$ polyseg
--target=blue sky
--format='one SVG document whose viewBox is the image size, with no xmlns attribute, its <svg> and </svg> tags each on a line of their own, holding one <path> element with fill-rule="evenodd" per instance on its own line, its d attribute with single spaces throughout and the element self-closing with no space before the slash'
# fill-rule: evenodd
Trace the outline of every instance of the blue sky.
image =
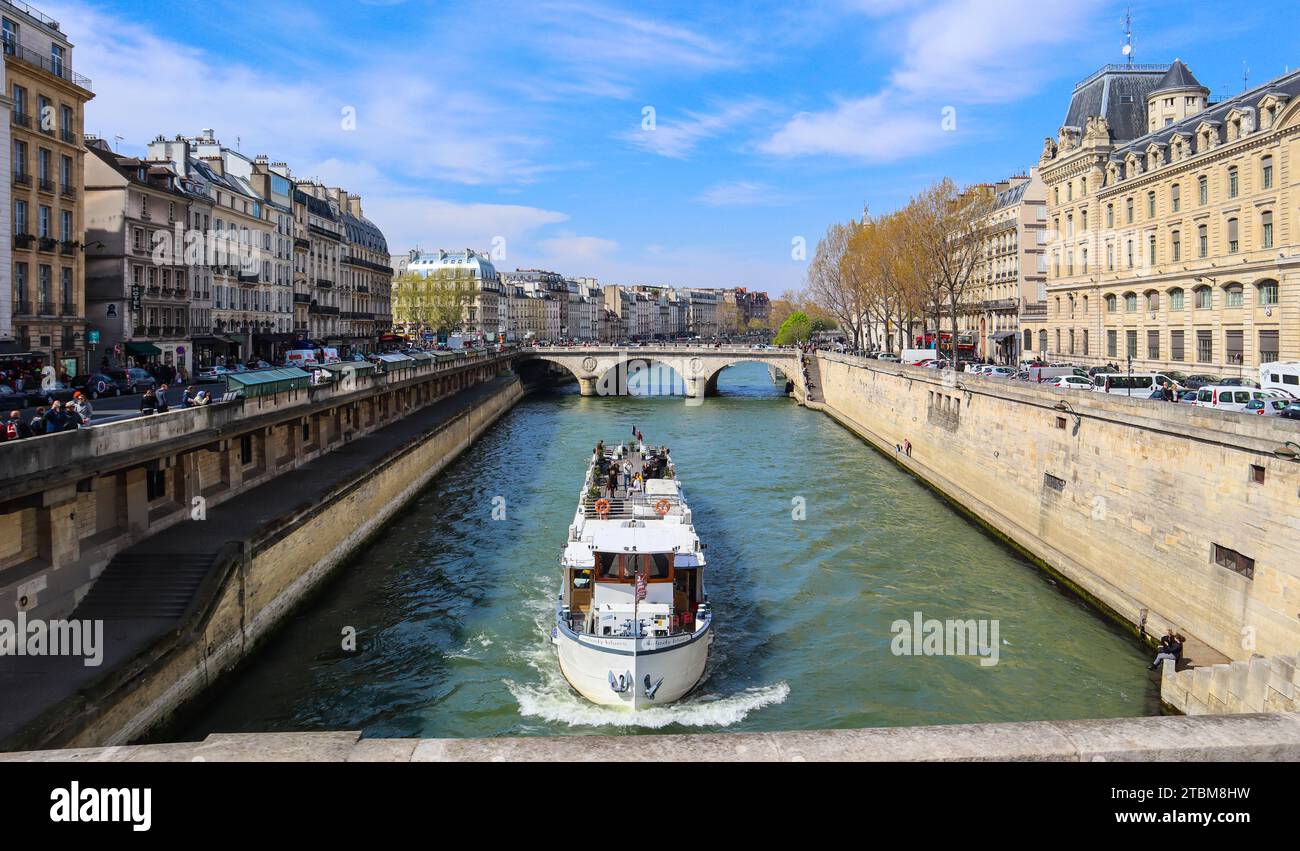
<svg viewBox="0 0 1300 851">
<path fill-rule="evenodd" d="M 1241 90 L 1244 60 L 1253 86 L 1300 63 L 1276 34 L 1296 19 L 1296 0 L 1250 3 L 1224 13 L 1222 4 L 1027 0 L 832 0 L 807 7 L 791 2 L 610 4 L 593 2 L 453 3 L 418 0 L 203 0 L 54 1 L 34 4 L 61 21 L 75 44 L 74 67 L 94 81 L 85 129 L 138 154 L 151 137 L 213 128 L 222 141 L 362 195 L 367 215 L 383 228 L 395 253 L 413 246 L 487 249 L 504 237 L 504 268 L 542 267 L 610 282 L 752 287 L 776 293 L 802 287 L 807 264 L 791 257 L 792 240 L 803 237 L 810 253 L 829 222 L 895 207 L 927 183 L 947 173 L 960 183 L 997 180 L 1035 164 L 1045 135 L 1056 135 L 1073 83 L 1121 56 L 1123 10 L 1132 8 L 1137 62 L 1186 61 L 1215 99 Z M 954 109 L 956 129 L 943 129 L 944 108 Z"/>
</svg>

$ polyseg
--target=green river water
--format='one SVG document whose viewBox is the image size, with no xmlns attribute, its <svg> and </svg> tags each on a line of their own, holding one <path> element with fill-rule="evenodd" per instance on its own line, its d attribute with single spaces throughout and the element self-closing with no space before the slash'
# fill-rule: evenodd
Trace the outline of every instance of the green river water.
<svg viewBox="0 0 1300 851">
<path fill-rule="evenodd" d="M 369 737 L 427 737 L 799 729 L 1134 716 L 1158 713 L 1157 682 L 1134 640 L 969 521 L 833 420 L 781 397 L 762 365 L 745 364 L 724 371 L 719 395 L 691 408 L 679 398 L 582 398 L 573 390 L 532 394 L 499 421 L 289 620 L 248 664 L 163 738 L 196 740 L 211 732 L 360 729 Z M 718 632 L 704 681 L 684 702 L 633 714 L 591 706 L 565 685 L 548 638 L 559 579 L 557 563 L 592 447 L 598 439 L 618 441 L 634 426 L 671 450 L 709 556 L 708 584 Z M 997 621 L 997 664 L 983 666 L 976 655 L 894 655 L 892 624 L 922 618 Z M 347 628 L 356 630 L 356 650 L 342 649 Z M 493 506 L 505 507 L 505 519 L 493 519 Z M 804 519 L 793 518 L 800 497 Z"/>
</svg>

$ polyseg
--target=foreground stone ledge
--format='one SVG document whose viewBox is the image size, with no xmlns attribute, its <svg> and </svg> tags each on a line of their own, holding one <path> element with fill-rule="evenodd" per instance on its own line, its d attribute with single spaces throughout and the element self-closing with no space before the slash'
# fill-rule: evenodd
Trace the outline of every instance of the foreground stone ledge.
<svg viewBox="0 0 1300 851">
<path fill-rule="evenodd" d="M 358 732 L 214 734 L 201 742 L 27 752 L 0 754 L 0 762 L 573 762 L 889 761 L 912 762 L 937 761 L 1259 761 L 1300 761 L 1300 714 L 1285 713 L 1218 716 L 1188 716 L 762 733 L 531 737 L 476 739 L 362 739 Z"/>
</svg>

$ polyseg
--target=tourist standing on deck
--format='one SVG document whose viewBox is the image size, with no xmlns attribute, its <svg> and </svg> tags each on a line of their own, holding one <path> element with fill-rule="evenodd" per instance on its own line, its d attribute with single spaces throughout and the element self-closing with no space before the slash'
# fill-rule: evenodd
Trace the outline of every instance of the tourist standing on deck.
<svg viewBox="0 0 1300 851">
<path fill-rule="evenodd" d="M 625 460 L 622 465 L 622 486 L 625 491 L 629 489 L 630 487 L 632 472 L 632 466 L 630 461 Z"/>
<path fill-rule="evenodd" d="M 618 468 L 614 465 L 610 465 L 606 483 L 607 485 L 608 495 L 611 499 L 615 497 L 618 487 Z"/>
</svg>

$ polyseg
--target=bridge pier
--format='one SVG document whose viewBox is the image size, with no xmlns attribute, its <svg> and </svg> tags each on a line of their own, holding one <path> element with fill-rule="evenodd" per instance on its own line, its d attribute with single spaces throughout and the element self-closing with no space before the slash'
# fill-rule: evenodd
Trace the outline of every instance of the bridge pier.
<svg viewBox="0 0 1300 851">
<path fill-rule="evenodd" d="M 597 386 L 598 378 L 594 376 L 590 377 L 579 377 L 578 381 L 580 389 L 580 395 L 585 397 L 597 395 Z"/>
</svg>

